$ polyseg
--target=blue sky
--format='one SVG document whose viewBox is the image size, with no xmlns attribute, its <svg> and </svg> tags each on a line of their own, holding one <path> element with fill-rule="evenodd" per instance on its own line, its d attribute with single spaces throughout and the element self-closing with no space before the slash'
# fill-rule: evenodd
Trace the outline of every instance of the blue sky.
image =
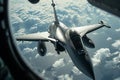
<svg viewBox="0 0 120 80">
<path fill-rule="evenodd" d="M 87 49 L 92 60 L 94 66 L 94 70 L 96 78 L 96 80 L 107 80 L 105 79 L 112 80 L 120 80 L 120 73 L 119 75 L 120 69 L 120 35 L 119 37 L 120 31 L 120 18 L 117 17 L 99 9 L 94 7 L 91 5 L 85 0 L 55 0 L 57 13 L 59 20 L 69 27 L 78 27 L 86 25 L 95 24 L 102 20 L 107 24 L 111 26 L 112 27 L 111 29 L 103 28 L 100 29 L 89 34 L 88 35 L 94 42 L 96 46 L 96 48 L 95 49 L 91 49 L 87 48 Z M 72 62 L 68 54 L 63 52 L 59 55 L 57 55 L 52 44 L 48 43 L 47 42 L 47 46 L 48 52 L 46 56 L 42 57 L 37 53 L 37 42 L 31 42 L 25 41 L 27 42 L 16 42 L 26 63 L 29 64 L 32 69 L 41 76 L 45 78 L 45 80 L 91 80 L 76 68 Z M 30 33 L 46 31 L 50 24 L 54 21 L 54 17 L 53 12 L 51 5 L 51 0 L 42 0 L 37 4 L 34 5 L 30 3 L 26 0 L 25 1 L 19 0 L 10 0 L 10 5 L 9 12 L 10 16 L 11 26 L 14 36 L 26 34 Z"/>
</svg>

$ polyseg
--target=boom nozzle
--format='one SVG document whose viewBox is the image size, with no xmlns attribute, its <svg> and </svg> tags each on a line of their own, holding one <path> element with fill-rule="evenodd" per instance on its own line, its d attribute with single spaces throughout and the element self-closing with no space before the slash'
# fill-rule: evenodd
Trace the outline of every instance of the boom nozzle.
<svg viewBox="0 0 120 80">
<path fill-rule="evenodd" d="M 51 4 L 54 8 L 55 6 L 55 4 L 53 0 L 52 0 L 52 4 Z"/>
</svg>

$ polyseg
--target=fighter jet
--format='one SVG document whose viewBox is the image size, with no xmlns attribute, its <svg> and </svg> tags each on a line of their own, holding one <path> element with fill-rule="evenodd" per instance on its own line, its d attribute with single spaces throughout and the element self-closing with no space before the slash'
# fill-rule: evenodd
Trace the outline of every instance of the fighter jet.
<svg viewBox="0 0 120 80">
<path fill-rule="evenodd" d="M 86 49 L 86 47 L 93 48 L 95 48 L 95 45 L 92 40 L 88 37 L 87 38 L 87 34 L 92 32 L 100 28 L 105 27 L 110 28 L 110 26 L 105 25 L 102 20 L 100 23 L 92 25 L 85 26 L 79 27 L 71 27 L 71 28 L 66 26 L 66 25 L 59 21 L 57 15 L 55 7 L 56 6 L 53 0 L 52 0 L 52 4 L 51 5 L 53 8 L 55 20 L 49 27 L 48 31 L 44 32 L 28 34 L 23 35 L 19 36 L 18 36 L 15 38 L 19 41 L 38 41 L 38 45 L 37 49 L 39 54 L 42 56 L 43 56 L 47 53 L 47 49 L 45 43 L 46 41 L 50 42 L 54 45 L 55 49 L 59 55 L 61 53 L 59 52 L 67 51 L 71 59 L 76 67 L 83 73 L 87 76 L 94 80 L 95 80 L 94 72 L 92 62 L 88 53 Z"/>
</svg>

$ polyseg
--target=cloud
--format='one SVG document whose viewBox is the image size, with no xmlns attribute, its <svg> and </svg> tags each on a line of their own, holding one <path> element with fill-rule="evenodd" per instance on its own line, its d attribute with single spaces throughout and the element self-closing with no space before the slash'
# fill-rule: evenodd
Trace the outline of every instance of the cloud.
<svg viewBox="0 0 120 80">
<path fill-rule="evenodd" d="M 75 75 L 79 75 L 83 73 L 79 71 L 78 68 L 74 66 L 72 69 L 72 71 Z"/>
<path fill-rule="evenodd" d="M 33 49 L 29 48 L 24 48 L 24 52 L 27 53 L 33 52 Z"/>
<path fill-rule="evenodd" d="M 35 58 L 37 58 L 41 55 L 38 54 L 36 54 Z"/>
<path fill-rule="evenodd" d="M 117 78 L 113 80 L 120 80 L 120 77 Z"/>
<path fill-rule="evenodd" d="M 120 50 L 120 40 L 116 40 L 113 44 L 112 42 L 112 46 Z"/>
<path fill-rule="evenodd" d="M 34 25 L 34 26 L 30 28 L 31 31 L 37 29 L 37 24 Z"/>
<path fill-rule="evenodd" d="M 25 32 L 25 28 L 22 28 L 17 31 L 19 33 L 24 33 Z"/>
<path fill-rule="evenodd" d="M 10 17 L 13 19 L 10 19 L 10 21 L 12 24 L 19 23 L 23 23 L 23 21 L 19 16 L 18 14 L 13 13 Z"/>
<path fill-rule="evenodd" d="M 70 74 L 64 74 L 66 75 L 62 75 L 58 76 L 58 80 L 73 80 L 73 76 L 68 75 Z"/>
<path fill-rule="evenodd" d="M 113 38 L 109 37 L 105 40 L 109 41 L 112 40 L 112 39 Z"/>
<path fill-rule="evenodd" d="M 37 48 L 36 47 L 34 48 L 27 48 L 29 47 L 23 49 L 24 54 L 25 53 L 31 53 L 35 52 Z"/>
<path fill-rule="evenodd" d="M 55 68 L 59 67 L 58 68 L 65 66 L 65 63 L 63 58 L 60 59 L 56 61 L 55 62 L 53 65 L 54 69 Z"/>
<path fill-rule="evenodd" d="M 110 49 L 108 48 L 102 48 L 98 50 L 95 52 L 95 56 L 94 54 L 92 59 L 94 67 L 95 73 L 98 73 L 96 74 L 95 74 L 97 79 L 100 80 L 105 80 L 106 78 L 112 80 L 118 77 L 119 76 L 120 76 L 119 72 L 120 70 L 120 53 L 119 55 L 120 52 L 118 51 L 111 53 L 110 54 Z"/>
<path fill-rule="evenodd" d="M 40 76 L 44 77 L 46 72 L 46 70 L 43 70 L 40 74 Z"/>
<path fill-rule="evenodd" d="M 43 80 L 50 80 L 50 78 L 46 76 L 47 72 L 46 70 L 42 70 L 42 72 L 40 74 L 38 73 L 40 76 L 40 78 L 41 76 Z"/>
<path fill-rule="evenodd" d="M 102 48 L 98 50 L 97 50 L 95 54 L 92 59 L 93 61 L 93 65 L 95 66 L 102 62 L 104 59 L 105 61 L 105 58 L 110 56 L 110 50 L 107 48 Z"/>
<path fill-rule="evenodd" d="M 119 52 L 115 52 L 117 53 L 114 53 L 115 56 L 115 54 L 119 55 L 113 58 L 112 59 L 111 61 L 107 61 L 105 65 L 105 68 L 114 69 L 114 72 L 117 68 L 120 72 L 119 68 L 120 70 L 120 56 Z"/>
<path fill-rule="evenodd" d="M 94 35 L 98 35 L 98 33 L 96 32 L 91 33 Z"/>
<path fill-rule="evenodd" d="M 120 28 L 114 30 L 117 32 L 120 32 Z"/>
<path fill-rule="evenodd" d="M 48 56 L 54 56 L 56 54 L 49 52 L 45 55 Z"/>
<path fill-rule="evenodd" d="M 96 51 L 96 55 L 93 56 L 98 58 L 96 59 L 100 59 L 101 60 L 105 58 L 105 57 L 109 57 L 110 53 L 110 50 L 107 48 L 102 48 Z"/>
</svg>

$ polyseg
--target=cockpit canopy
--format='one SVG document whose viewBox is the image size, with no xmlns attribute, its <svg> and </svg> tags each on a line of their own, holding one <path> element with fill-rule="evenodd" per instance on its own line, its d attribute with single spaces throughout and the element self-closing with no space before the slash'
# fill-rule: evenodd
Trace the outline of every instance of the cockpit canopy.
<svg viewBox="0 0 120 80">
<path fill-rule="evenodd" d="M 54 23 L 52 23 L 49 27 L 48 32 L 49 32 L 51 37 L 53 37 L 54 33 L 55 35 L 56 27 Z"/>
<path fill-rule="evenodd" d="M 83 50 L 83 46 L 82 39 L 81 39 L 79 34 L 77 32 L 70 30 L 69 33 L 70 38 L 73 44 L 75 49 L 78 50 Z"/>
</svg>

